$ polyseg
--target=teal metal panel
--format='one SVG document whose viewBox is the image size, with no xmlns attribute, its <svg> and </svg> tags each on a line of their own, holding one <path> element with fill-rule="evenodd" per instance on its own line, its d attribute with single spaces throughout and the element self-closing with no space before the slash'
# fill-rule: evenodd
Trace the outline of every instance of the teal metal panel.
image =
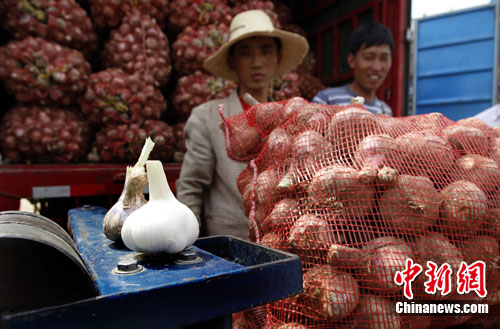
<svg viewBox="0 0 500 329">
<path fill-rule="evenodd" d="M 498 6 L 495 2 L 488 5 L 460 11 L 419 19 L 416 24 L 414 79 L 414 90 L 413 114 L 423 114 L 433 112 L 439 112 L 453 120 L 457 120 L 472 116 L 497 103 L 498 87 L 497 71 L 498 67 Z"/>
</svg>

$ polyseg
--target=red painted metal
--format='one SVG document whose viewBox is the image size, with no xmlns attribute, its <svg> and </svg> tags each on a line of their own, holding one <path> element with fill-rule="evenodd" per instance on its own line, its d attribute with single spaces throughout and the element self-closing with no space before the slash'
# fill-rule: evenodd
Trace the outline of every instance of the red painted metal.
<svg viewBox="0 0 500 329">
<path fill-rule="evenodd" d="M 19 207 L 19 198 L 24 198 L 33 199 L 33 187 L 52 187 L 69 186 L 70 195 L 67 197 L 74 198 L 89 196 L 106 196 L 119 195 L 122 191 L 125 178 L 126 164 L 84 164 L 44 165 L 0 165 L 0 211 L 16 209 Z M 179 176 L 181 164 L 165 164 L 164 169 L 172 191 L 175 193 L 175 182 Z"/>
<path fill-rule="evenodd" d="M 394 86 L 395 92 L 395 103 L 400 105 L 396 108 L 400 111 L 395 116 L 403 116 L 406 108 L 407 107 L 405 103 L 406 99 L 408 78 L 407 75 L 407 69 L 404 64 L 407 63 L 409 55 L 407 44 L 408 44 L 407 35 L 408 30 L 407 25 L 407 20 L 411 19 L 407 17 L 407 13 L 410 9 L 410 1 L 402 1 L 397 3 L 398 4 L 397 13 L 397 21 L 395 30 L 399 46 L 398 50 L 397 59 L 398 64 L 397 69 L 394 74 L 395 74 L 394 82 L 395 81 L 399 83 Z"/>
<path fill-rule="evenodd" d="M 94 195 L 99 195 L 106 194 L 106 186 L 103 184 L 82 184 L 80 185 L 71 185 L 70 188 L 70 193 L 71 197 L 85 196 Z"/>
<path fill-rule="evenodd" d="M 377 92 L 377 96 L 385 101 L 391 106 L 394 116 L 403 116 L 405 85 L 405 57 L 409 54 L 406 54 L 405 40 L 406 26 L 406 12 L 407 0 L 382 0 L 377 7 L 378 16 L 377 20 L 391 29 L 395 43 L 392 58 L 392 66 L 386 79 L 381 87 Z"/>
</svg>

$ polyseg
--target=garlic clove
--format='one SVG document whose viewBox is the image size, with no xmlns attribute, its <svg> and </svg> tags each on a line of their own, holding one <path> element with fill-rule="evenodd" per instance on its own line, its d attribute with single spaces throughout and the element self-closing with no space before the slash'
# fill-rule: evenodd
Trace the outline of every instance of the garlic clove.
<svg viewBox="0 0 500 329">
<path fill-rule="evenodd" d="M 110 209 L 106 214 L 103 220 L 103 230 L 106 237 L 113 241 L 121 241 L 121 232 L 123 224 L 130 214 L 141 207 L 147 202 L 142 192 L 143 188 L 147 185 L 147 178 L 146 173 L 143 167 L 139 168 L 127 167 L 124 188 L 118 200 Z"/>
<path fill-rule="evenodd" d="M 144 166 L 154 146 L 154 142 L 148 136 L 142 150 L 139 159 L 135 165 L 127 167 L 124 188 L 118 200 L 110 209 L 106 214 L 103 220 L 103 232 L 108 239 L 118 242 L 122 240 L 121 235 L 122 228 L 125 221 L 132 213 L 143 206 L 147 202 L 142 192 L 143 188 L 147 185 L 148 181 Z"/>
</svg>

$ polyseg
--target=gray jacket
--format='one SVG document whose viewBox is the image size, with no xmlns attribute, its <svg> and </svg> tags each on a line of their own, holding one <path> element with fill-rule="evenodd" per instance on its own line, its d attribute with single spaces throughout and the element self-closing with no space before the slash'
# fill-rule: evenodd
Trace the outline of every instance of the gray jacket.
<svg viewBox="0 0 500 329">
<path fill-rule="evenodd" d="M 179 201 L 185 204 L 194 212 L 201 224 L 203 233 L 208 236 L 215 235 L 232 235 L 248 240 L 248 219 L 244 214 L 242 197 L 237 188 L 236 180 L 241 171 L 245 169 L 248 164 L 234 161 L 227 156 L 223 131 L 219 127 L 221 120 L 218 110 L 220 103 L 224 104 L 224 116 L 227 117 L 242 112 L 243 108 L 235 90 L 228 98 L 209 101 L 193 109 L 184 129 L 187 151 L 184 157 L 179 178 L 176 183 L 177 197 Z"/>
</svg>

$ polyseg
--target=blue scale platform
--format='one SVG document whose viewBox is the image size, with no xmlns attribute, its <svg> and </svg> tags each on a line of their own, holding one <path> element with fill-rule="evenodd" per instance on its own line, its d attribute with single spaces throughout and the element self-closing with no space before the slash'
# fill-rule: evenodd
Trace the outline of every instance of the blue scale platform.
<svg viewBox="0 0 500 329">
<path fill-rule="evenodd" d="M 198 239 L 192 248 L 202 260 L 191 264 L 180 264 L 172 257 L 155 258 L 134 252 L 107 239 L 102 232 L 102 221 L 107 210 L 100 207 L 86 206 L 70 210 L 68 216 L 69 225 L 80 254 L 91 275 L 98 296 L 69 304 L 54 306 L 43 309 L 3 315 L 1 328 L 118 328 L 151 329 L 158 328 L 167 329 L 202 323 L 211 319 L 225 318 L 225 329 L 233 313 L 294 295 L 302 291 L 302 273 L 300 260 L 296 255 L 272 249 L 229 236 L 218 236 Z M 116 274 L 117 262 L 128 259 L 137 261 L 143 271 L 133 274 Z"/>
</svg>

